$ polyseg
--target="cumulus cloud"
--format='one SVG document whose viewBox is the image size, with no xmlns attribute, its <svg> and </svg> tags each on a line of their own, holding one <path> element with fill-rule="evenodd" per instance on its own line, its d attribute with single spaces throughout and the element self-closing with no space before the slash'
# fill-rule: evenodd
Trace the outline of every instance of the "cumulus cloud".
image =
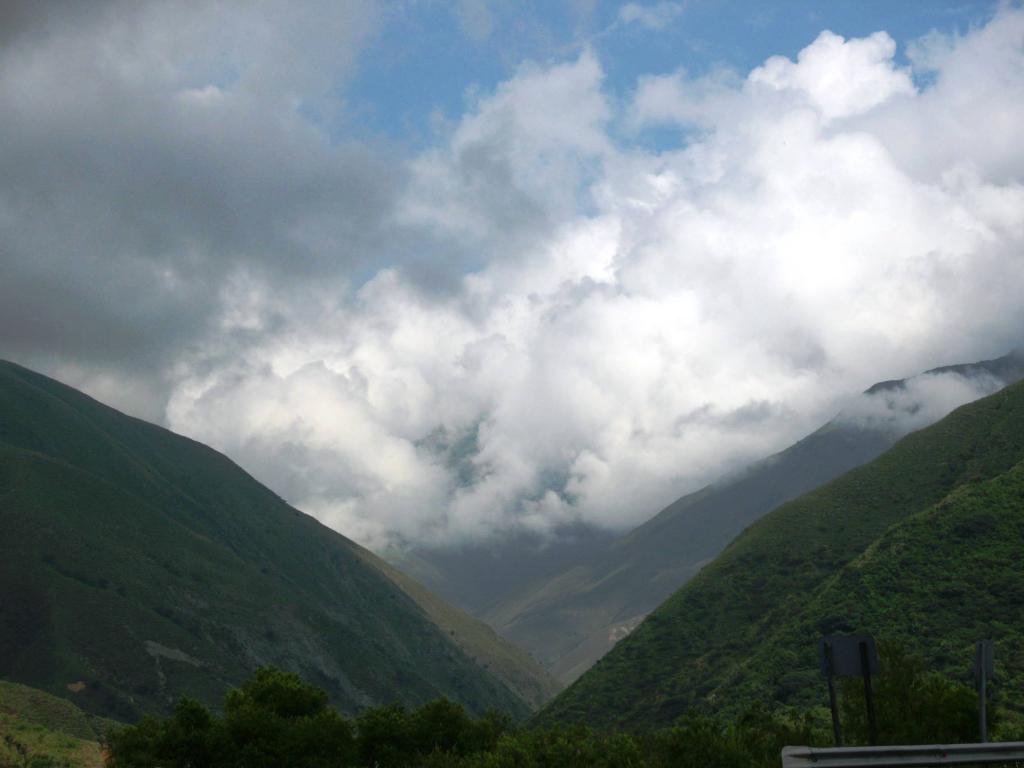
<svg viewBox="0 0 1024 768">
<path fill-rule="evenodd" d="M 773 57 L 750 73 L 747 82 L 753 91 L 765 88 L 775 91 L 794 94 L 804 98 L 824 121 L 863 113 L 897 96 L 915 93 L 910 73 L 894 68 L 895 41 L 885 32 L 877 32 L 866 38 L 846 40 L 830 31 L 825 31 L 809 46 L 799 53 L 796 63 L 784 57 Z"/>
<path fill-rule="evenodd" d="M 911 98 L 896 98 L 861 118 L 858 126 L 880 138 L 901 168 L 911 176 L 934 182 L 943 174 L 979 174 L 981 178 L 1008 185 L 1019 184 L 1024 170 L 1024 158 L 1020 153 L 1020 131 L 1016 129 L 1024 118 L 1024 82 L 1020 76 L 1021 49 L 1024 38 L 1024 13 L 1005 8 L 992 23 L 961 36 L 933 33 L 909 46 L 909 55 L 916 71 L 932 83 Z"/>
<path fill-rule="evenodd" d="M 700 79 L 674 72 L 642 78 L 631 100 L 607 92 L 599 55 L 588 49 L 562 62 L 523 65 L 506 83 L 474 96 L 442 141 L 406 161 L 385 161 L 368 149 L 328 142 L 309 117 L 326 85 L 351 65 L 351 52 L 318 73 L 319 53 L 260 90 L 260 45 L 217 43 L 181 59 L 181 40 L 101 63 L 55 55 L 55 48 L 9 49 L 0 76 L 0 107 L 17 118 L 0 124 L 0 178 L 26 180 L 0 186 L 5 275 L 0 340 L 5 348 L 77 353 L 72 379 L 100 393 L 139 387 L 129 363 L 150 349 L 164 387 L 162 417 L 169 426 L 222 449 L 301 508 L 370 545 L 479 539 L 526 531 L 548 534 L 581 523 L 620 528 L 639 522 L 679 495 L 788 444 L 823 423 L 869 383 L 945 364 L 994 356 L 1020 344 L 1024 320 L 1024 136 L 1006 129 L 1024 99 L 1023 12 L 1006 8 L 982 29 L 919 43 L 910 72 L 895 63 L 895 42 L 884 32 L 851 41 L 825 31 L 793 60 L 772 58 L 749 73 L 718 72 Z M 920 423 L 981 392 L 947 378 L 917 382 L 896 401 L 877 400 L 856 418 Z M 679 130 L 679 146 L 654 152 L 629 139 L 655 124 Z M 34 323 L 21 296 L 63 297 Z M 82 95 L 61 81 L 86 66 L 94 92 Z M 369 7 L 349 32 L 356 49 L 374 23 Z"/>
<path fill-rule="evenodd" d="M 551 235 L 552 228 L 573 217 L 578 209 L 580 190 L 595 162 L 612 149 L 606 130 L 611 111 L 600 89 L 603 74 L 594 53 L 586 51 L 575 61 L 546 68 L 524 65 L 516 77 L 479 99 L 458 124 L 446 145 L 426 152 L 411 163 L 411 182 L 402 197 L 400 213 L 402 225 L 423 229 L 425 235 L 438 237 L 475 257 L 493 261 L 502 254 L 520 254 Z"/>
</svg>

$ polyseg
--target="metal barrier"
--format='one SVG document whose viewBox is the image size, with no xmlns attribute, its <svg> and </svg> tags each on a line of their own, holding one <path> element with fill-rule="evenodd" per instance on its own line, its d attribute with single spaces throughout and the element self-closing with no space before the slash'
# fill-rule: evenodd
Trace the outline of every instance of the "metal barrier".
<svg viewBox="0 0 1024 768">
<path fill-rule="evenodd" d="M 1004 763 L 1024 763 L 1024 742 L 1003 742 L 999 743 L 894 746 L 880 747 L 849 747 L 815 748 L 803 746 L 787 746 L 782 749 L 782 768 L 902 768 L 906 766 L 933 766 Z"/>
</svg>

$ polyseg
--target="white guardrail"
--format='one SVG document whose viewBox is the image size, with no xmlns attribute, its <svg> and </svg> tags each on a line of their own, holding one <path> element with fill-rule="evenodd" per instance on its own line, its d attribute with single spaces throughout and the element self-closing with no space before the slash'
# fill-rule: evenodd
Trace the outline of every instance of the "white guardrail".
<svg viewBox="0 0 1024 768">
<path fill-rule="evenodd" d="M 908 766 L 928 766 L 1024 763 L 1024 742 L 996 742 L 969 744 L 815 748 L 803 746 L 789 746 L 782 748 L 782 768 L 902 768 Z"/>
</svg>

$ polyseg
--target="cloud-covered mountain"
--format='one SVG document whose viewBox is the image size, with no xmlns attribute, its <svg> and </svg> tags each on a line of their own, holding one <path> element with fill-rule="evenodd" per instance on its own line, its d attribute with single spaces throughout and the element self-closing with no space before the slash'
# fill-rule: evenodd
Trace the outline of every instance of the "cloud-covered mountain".
<svg viewBox="0 0 1024 768">
<path fill-rule="evenodd" d="M 1021 602 L 1024 489 L 1024 381 L 958 409 L 941 421 L 906 437 L 875 460 L 781 506 L 751 525 L 696 577 L 666 600 L 632 633 L 541 713 L 541 721 L 583 721 L 595 726 L 650 728 L 669 724 L 694 706 L 737 714 L 753 706 L 825 707 L 827 697 L 820 673 L 818 643 L 823 635 L 864 633 L 903 645 L 931 669 L 956 679 L 968 677 L 977 638 L 993 638 L 1000 644 L 997 693 L 999 704 L 1014 713 L 1023 709 L 1024 661 L 1018 652 L 1024 632 Z"/>
<path fill-rule="evenodd" d="M 645 616 L 692 577 L 746 527 L 777 506 L 877 457 L 907 433 L 934 423 L 959 406 L 992 393 L 1024 377 L 1024 352 L 1015 352 L 998 359 L 939 368 L 905 380 L 884 381 L 871 387 L 831 421 L 786 449 L 675 501 L 642 525 L 607 544 L 593 547 L 587 556 L 569 560 L 561 570 L 538 577 L 519 590 L 511 590 L 478 613 L 493 626 L 544 663 L 565 683 L 574 680 L 638 625 Z"/>
</svg>

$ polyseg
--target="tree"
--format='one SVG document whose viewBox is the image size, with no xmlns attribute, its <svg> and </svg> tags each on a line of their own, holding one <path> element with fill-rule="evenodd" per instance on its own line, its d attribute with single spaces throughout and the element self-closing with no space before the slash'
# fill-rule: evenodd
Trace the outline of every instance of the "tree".
<svg viewBox="0 0 1024 768">
<path fill-rule="evenodd" d="M 979 741 L 976 693 L 966 685 L 951 680 L 937 673 L 926 671 L 923 661 L 908 654 L 900 643 L 879 643 L 881 672 L 872 679 L 879 743 L 883 745 L 942 743 L 969 743 Z M 858 677 L 841 680 L 841 709 L 844 740 L 850 744 L 868 744 L 869 729 L 862 681 Z M 989 726 L 994 728 L 997 715 L 993 707 Z"/>
<path fill-rule="evenodd" d="M 249 683 L 227 694 L 223 719 L 215 717 L 198 702 L 183 698 L 172 716 L 163 722 L 146 717 L 136 725 L 116 731 L 109 739 L 109 768 L 225 768 L 239 766 L 250 768 L 338 768 L 354 764 L 355 748 L 352 724 L 329 706 L 326 693 L 304 682 L 296 675 L 269 668 L 260 668 Z"/>
</svg>

